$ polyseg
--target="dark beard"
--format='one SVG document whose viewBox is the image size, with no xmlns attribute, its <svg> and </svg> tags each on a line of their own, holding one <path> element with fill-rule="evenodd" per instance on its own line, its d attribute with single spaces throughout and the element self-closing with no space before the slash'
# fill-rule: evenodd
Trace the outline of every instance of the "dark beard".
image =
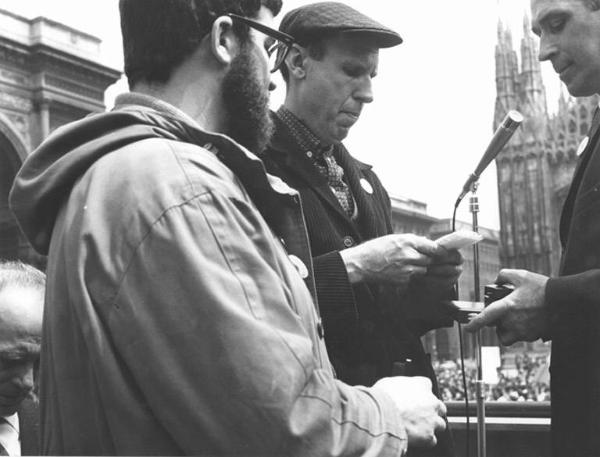
<svg viewBox="0 0 600 457">
<path fill-rule="evenodd" d="M 273 131 L 273 126 L 269 114 L 269 91 L 258 74 L 260 63 L 252 51 L 251 45 L 243 47 L 239 55 L 235 57 L 223 81 L 223 99 L 227 117 L 227 135 L 257 155 L 261 154 L 267 145 Z"/>
</svg>

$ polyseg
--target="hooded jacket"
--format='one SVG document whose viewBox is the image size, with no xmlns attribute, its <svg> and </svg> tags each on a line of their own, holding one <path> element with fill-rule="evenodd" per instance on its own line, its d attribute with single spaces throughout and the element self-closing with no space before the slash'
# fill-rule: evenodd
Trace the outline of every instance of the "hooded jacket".
<svg viewBox="0 0 600 457">
<path fill-rule="evenodd" d="M 27 159 L 17 177 L 9 201 L 23 231 L 39 253 L 49 254 L 40 379 L 42 452 L 50 455 L 174 454 L 262 456 L 401 455 L 406 447 L 406 436 L 399 414 L 388 397 L 377 390 L 351 387 L 334 379 L 319 328 L 319 317 L 308 288 L 314 292 L 310 254 L 298 193 L 266 174 L 261 161 L 227 137 L 202 131 L 194 122 L 169 104 L 132 93 L 119 100 L 114 112 L 92 116 L 58 130 Z"/>
</svg>

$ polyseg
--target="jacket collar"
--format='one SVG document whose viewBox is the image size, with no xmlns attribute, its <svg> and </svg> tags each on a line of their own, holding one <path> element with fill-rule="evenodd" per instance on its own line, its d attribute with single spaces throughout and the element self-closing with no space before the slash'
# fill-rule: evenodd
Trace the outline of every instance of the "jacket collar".
<svg viewBox="0 0 600 457">
<path fill-rule="evenodd" d="M 307 157 L 302 149 L 293 138 L 289 129 L 273 111 L 271 115 L 275 127 L 273 136 L 271 139 L 269 147 L 276 153 L 274 159 L 279 163 L 289 166 L 297 165 L 302 163 L 313 166 L 311 160 Z M 360 171 L 373 169 L 371 165 L 362 162 L 349 155 L 349 159 Z M 346 149 L 342 146 L 343 152 L 347 154 Z M 311 171 L 310 175 L 314 175 L 311 168 L 307 169 Z"/>
<path fill-rule="evenodd" d="M 342 208 L 329 186 L 325 177 L 320 173 L 316 171 L 313 162 L 296 142 L 288 128 L 273 112 L 272 117 L 275 127 L 275 132 L 270 142 L 269 151 L 270 158 L 289 174 L 302 181 L 321 198 L 326 205 L 351 226 L 356 227 L 353 222 Z M 372 219 L 371 206 L 365 199 L 367 198 L 359 181 L 364 177 L 365 172 L 371 170 L 372 166 L 364 163 L 351 156 L 341 143 L 338 149 L 337 161 L 344 170 L 345 175 L 358 207 L 359 217 L 362 221 L 368 221 Z M 365 228 L 368 233 L 374 230 L 368 222 Z"/>
<path fill-rule="evenodd" d="M 275 113 L 272 113 L 272 117 L 275 127 L 275 132 L 270 143 L 270 149 L 271 159 L 275 161 L 283 170 L 303 182 L 319 196 L 327 206 L 341 217 L 350 221 L 348 216 L 340 205 L 339 202 L 329 186 L 326 178 L 319 172 L 315 168 L 313 161 L 306 154 L 294 139 L 288 127 L 279 118 Z"/>
<path fill-rule="evenodd" d="M 214 153 L 221 162 L 231 169 L 242 182 L 247 190 L 256 189 L 273 191 L 278 194 L 297 195 L 296 191 L 291 188 L 278 178 L 268 174 L 261 159 L 231 138 L 223 134 L 204 130 L 194 119 L 176 107 L 162 100 L 145 94 L 130 92 L 118 96 L 115 101 L 115 110 L 140 110 L 149 109 L 171 118 L 177 119 L 187 128 L 188 140 Z"/>
</svg>

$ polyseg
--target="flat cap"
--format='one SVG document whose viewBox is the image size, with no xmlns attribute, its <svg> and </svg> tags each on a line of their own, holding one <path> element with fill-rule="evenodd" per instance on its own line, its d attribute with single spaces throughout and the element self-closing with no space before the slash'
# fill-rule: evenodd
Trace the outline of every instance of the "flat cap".
<svg viewBox="0 0 600 457">
<path fill-rule="evenodd" d="M 371 36 L 378 47 L 382 48 L 393 47 L 403 42 L 399 34 L 347 5 L 339 2 L 317 2 L 297 8 L 287 13 L 282 20 L 279 29 L 295 38 L 298 43 L 302 45 L 320 34 L 331 33 L 359 33 Z"/>
</svg>

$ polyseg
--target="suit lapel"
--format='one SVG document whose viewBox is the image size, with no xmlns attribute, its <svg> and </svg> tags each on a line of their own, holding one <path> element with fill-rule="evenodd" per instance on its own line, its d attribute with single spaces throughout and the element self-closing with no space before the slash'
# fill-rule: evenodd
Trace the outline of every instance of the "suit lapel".
<svg viewBox="0 0 600 457">
<path fill-rule="evenodd" d="M 572 219 L 575 201 L 589 163 L 599 140 L 600 128 L 600 109 L 597 107 L 592 120 L 592 125 L 588 134 L 589 141 L 581 155 L 575 170 L 573 179 L 566 199 L 562 210 L 560 224 L 560 236 L 563 246 L 567 238 Z"/>
<path fill-rule="evenodd" d="M 372 184 L 367 181 L 360 169 L 359 164 L 348 152 L 344 146 L 340 144 L 337 148 L 336 160 L 344 170 L 345 175 L 358 209 L 359 223 L 361 229 L 361 233 L 364 239 L 368 239 L 379 236 L 378 229 L 381 218 L 375 212 L 372 201 L 372 194 L 368 194 L 363 187 L 361 180 L 364 180 L 371 188 L 371 192 L 373 191 Z"/>
</svg>

